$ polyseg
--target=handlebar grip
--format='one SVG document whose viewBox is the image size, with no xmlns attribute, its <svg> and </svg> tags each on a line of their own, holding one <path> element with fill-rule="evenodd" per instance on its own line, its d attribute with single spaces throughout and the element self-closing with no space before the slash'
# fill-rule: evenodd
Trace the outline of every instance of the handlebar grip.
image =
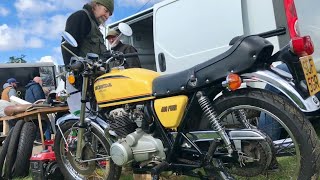
<svg viewBox="0 0 320 180">
<path fill-rule="evenodd" d="M 69 70 L 78 71 L 82 71 L 84 68 L 84 63 L 80 61 L 75 61 L 75 62 L 69 65 L 68 68 Z"/>
</svg>

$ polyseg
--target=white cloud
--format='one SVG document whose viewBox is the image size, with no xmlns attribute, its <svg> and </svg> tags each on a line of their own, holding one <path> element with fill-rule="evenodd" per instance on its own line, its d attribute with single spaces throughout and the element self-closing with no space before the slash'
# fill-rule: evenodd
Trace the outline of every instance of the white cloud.
<svg viewBox="0 0 320 180">
<path fill-rule="evenodd" d="M 89 0 L 56 0 L 55 2 L 61 7 L 63 7 L 70 10 L 78 10 L 82 8 L 85 3 L 86 5 L 86 3 L 91 1 Z"/>
<path fill-rule="evenodd" d="M 56 47 L 54 48 L 53 49 L 53 56 L 57 63 L 57 64 L 61 65 L 64 64 L 61 51 L 61 47 Z"/>
<path fill-rule="evenodd" d="M 27 34 L 43 38 L 43 39 L 52 40 L 58 39 L 61 38 L 61 32 L 64 31 L 66 19 L 67 19 L 68 15 L 56 15 L 46 19 L 30 21 L 23 22 L 23 23 L 22 27 L 25 29 Z"/>
<path fill-rule="evenodd" d="M 31 48 L 39 48 L 43 47 L 43 41 L 39 38 L 36 37 L 32 37 L 27 41 L 26 46 L 26 47 Z"/>
<path fill-rule="evenodd" d="M 26 18 L 26 17 L 31 16 L 31 17 L 36 16 L 50 12 L 65 10 L 78 10 L 82 8 L 82 7 L 85 3 L 91 1 L 89 0 L 17 0 L 15 4 L 14 4 L 17 10 L 17 12 L 19 12 L 18 16 Z"/>
<path fill-rule="evenodd" d="M 37 37 L 28 35 L 26 30 L 24 29 L 12 28 L 7 25 L 8 24 L 4 24 L 0 26 L 0 40 L 1 38 L 0 45 L 0 51 L 18 50 L 24 48 L 39 48 L 43 47 L 43 43 L 41 39 Z"/>
<path fill-rule="evenodd" d="M 41 57 L 39 61 L 36 62 L 53 62 L 57 67 L 57 65 L 61 65 L 64 64 L 62 58 L 61 51 L 60 47 L 54 47 L 53 50 L 53 54 L 51 55 L 49 55 Z"/>
<path fill-rule="evenodd" d="M 5 8 L 0 6 L 0 16 L 7 16 L 9 14 L 9 10 Z"/>
<path fill-rule="evenodd" d="M 51 17 L 47 27 L 48 38 L 53 39 L 57 39 L 61 38 L 61 32 L 64 31 L 65 27 L 65 24 L 68 16 L 58 15 Z"/>
<path fill-rule="evenodd" d="M 56 7 L 52 0 L 47 1 L 37 0 L 17 0 L 15 4 L 14 4 L 16 8 L 19 13 L 18 15 L 21 17 L 26 17 L 32 14 L 35 15 L 37 15 L 43 13 L 50 12 L 56 10 L 57 10 L 57 5 Z"/>
<path fill-rule="evenodd" d="M 23 48 L 23 47 L 25 43 L 24 33 L 22 30 L 14 29 L 10 28 L 7 24 L 4 24 L 0 26 L 0 40 L 1 38 L 0 45 L 0 51 L 12 50 L 17 49 Z"/>
<path fill-rule="evenodd" d="M 161 0 L 149 0 L 151 1 L 147 0 L 119 0 L 117 1 L 116 1 L 121 8 L 121 6 L 124 7 L 141 7 L 147 3 L 148 5 L 152 5 L 158 2 L 163 1 Z"/>
<path fill-rule="evenodd" d="M 42 56 L 38 62 L 52 62 L 56 65 L 58 65 L 57 61 L 54 57 L 50 56 L 43 56 L 43 58 Z"/>
</svg>

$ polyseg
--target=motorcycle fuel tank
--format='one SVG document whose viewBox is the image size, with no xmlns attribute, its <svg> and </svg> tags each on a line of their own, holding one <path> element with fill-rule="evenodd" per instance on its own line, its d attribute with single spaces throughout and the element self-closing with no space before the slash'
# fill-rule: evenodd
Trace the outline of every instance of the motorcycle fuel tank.
<svg viewBox="0 0 320 180">
<path fill-rule="evenodd" d="M 159 73 L 149 70 L 140 68 L 133 68 L 131 69 L 113 69 L 108 73 L 101 76 L 96 79 L 94 85 L 94 91 L 97 101 L 99 107 L 106 107 L 124 104 L 146 100 L 155 98 L 152 95 L 152 83 L 154 79 L 160 75 Z"/>
</svg>

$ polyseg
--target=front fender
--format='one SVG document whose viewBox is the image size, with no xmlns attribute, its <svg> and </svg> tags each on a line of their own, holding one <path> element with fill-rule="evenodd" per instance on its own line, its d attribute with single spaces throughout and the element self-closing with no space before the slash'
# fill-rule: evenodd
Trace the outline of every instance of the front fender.
<svg viewBox="0 0 320 180">
<path fill-rule="evenodd" d="M 282 93 L 290 100 L 303 112 L 313 112 L 319 109 L 320 108 L 320 104 L 318 98 L 314 96 L 311 96 L 305 99 L 301 96 L 297 90 L 295 89 L 293 81 L 289 81 L 274 73 L 268 70 L 260 70 L 262 71 L 258 71 L 250 73 L 246 73 L 241 75 L 242 78 L 244 83 L 248 86 L 253 86 L 257 88 L 264 89 L 265 85 L 268 84 L 272 86 L 278 90 Z"/>
<path fill-rule="evenodd" d="M 104 134 L 104 129 L 108 128 L 110 126 L 107 123 L 99 118 L 92 119 L 86 118 L 85 117 L 85 122 L 88 123 L 98 130 L 100 133 Z M 67 115 L 62 117 L 56 120 L 56 126 L 60 127 L 61 124 L 63 124 L 68 121 L 79 121 L 80 119 L 81 118 L 73 114 L 69 114 Z"/>
</svg>

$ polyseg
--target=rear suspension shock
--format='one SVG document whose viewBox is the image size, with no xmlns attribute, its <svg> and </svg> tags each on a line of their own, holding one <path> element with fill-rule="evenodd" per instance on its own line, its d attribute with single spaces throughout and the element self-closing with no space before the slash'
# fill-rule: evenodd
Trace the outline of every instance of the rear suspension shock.
<svg viewBox="0 0 320 180">
<path fill-rule="evenodd" d="M 198 100 L 199 104 L 203 111 L 205 116 L 207 117 L 209 121 L 212 128 L 217 131 L 224 142 L 228 151 L 229 155 L 230 155 L 233 153 L 233 149 L 232 149 L 230 140 L 222 125 L 221 125 L 219 121 L 221 121 L 217 118 L 217 114 L 214 109 L 208 97 L 204 95 L 205 94 L 201 91 L 200 91 L 196 93 Z"/>
</svg>

